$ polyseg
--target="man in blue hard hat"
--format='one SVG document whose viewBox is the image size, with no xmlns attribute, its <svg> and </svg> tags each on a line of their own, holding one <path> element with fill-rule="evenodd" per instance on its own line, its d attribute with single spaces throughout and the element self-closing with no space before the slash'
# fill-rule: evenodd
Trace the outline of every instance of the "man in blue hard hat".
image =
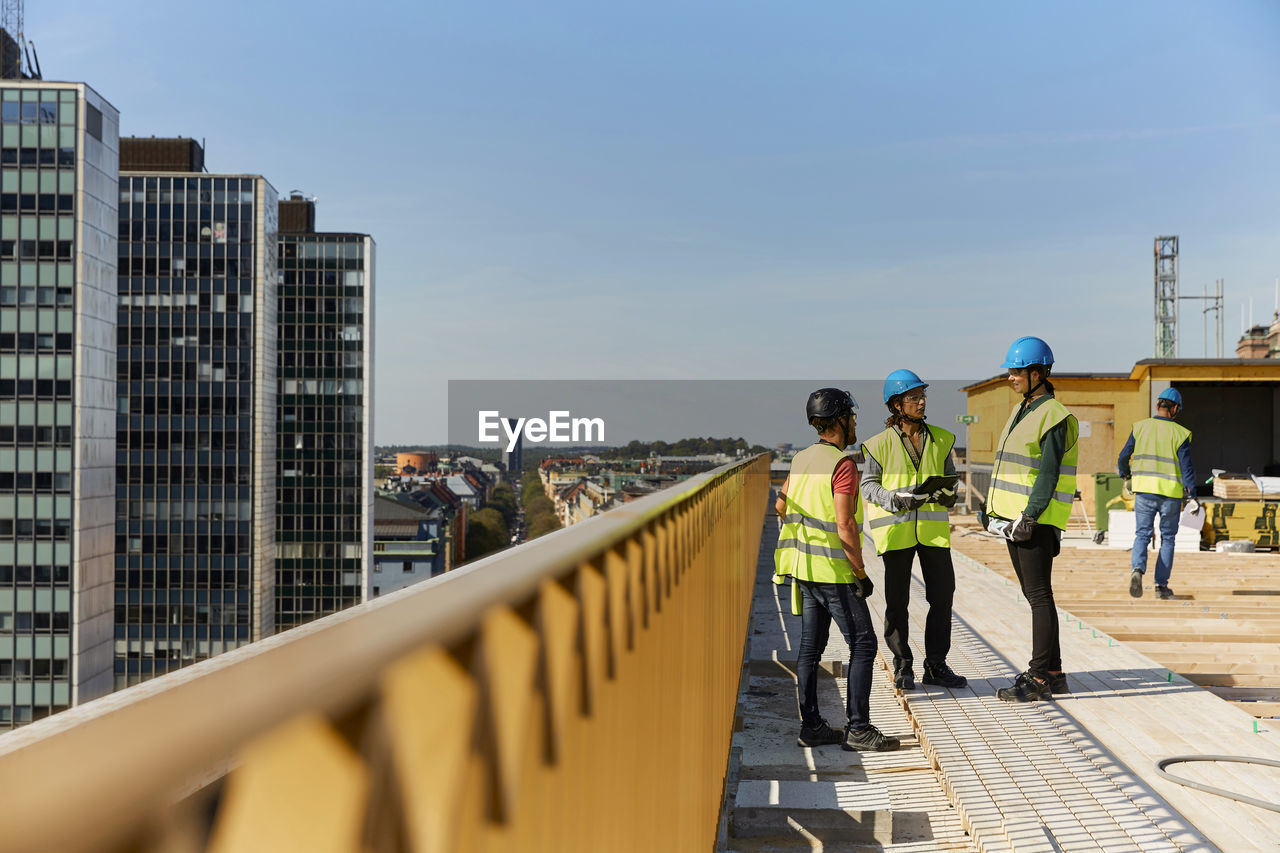
<svg viewBox="0 0 1280 853">
<path fill-rule="evenodd" d="M 1135 494 L 1135 536 L 1132 553 L 1129 592 L 1135 599 L 1143 595 L 1143 578 L 1147 565 L 1147 550 L 1153 536 L 1155 516 L 1159 515 L 1160 547 L 1156 563 L 1154 586 L 1156 597 L 1169 600 L 1174 595 L 1168 584 L 1171 574 L 1176 536 L 1183 506 L 1195 513 L 1199 510 L 1195 487 L 1195 477 L 1190 448 L 1191 431 L 1173 421 L 1182 410 L 1182 397 L 1179 391 L 1171 387 L 1161 392 L 1156 401 L 1156 416 L 1136 422 L 1119 456 L 1118 469 Z"/>
<path fill-rule="evenodd" d="M 1045 340 L 1025 335 L 1012 342 L 1001 366 L 1007 370 L 1011 389 L 1022 397 L 1007 421 L 998 444 L 984 510 L 979 515 L 984 527 L 1006 538 L 1010 558 L 1032 615 L 1032 656 L 1025 671 L 1010 686 L 998 689 L 996 695 L 1002 701 L 1025 702 L 1048 700 L 1055 694 L 1069 691 L 1062 665 L 1058 617 L 1052 589 L 1052 565 L 1074 501 L 1079 447 L 1079 422 L 1056 398 L 1049 376 L 1054 364 L 1054 354 Z"/>
<path fill-rule="evenodd" d="M 886 429 L 862 443 L 865 465 L 861 488 L 865 503 L 868 529 L 884 565 L 885 624 L 884 638 L 894 658 L 894 686 L 905 691 L 915 687 L 908 617 L 912 564 L 918 555 L 929 608 L 925 621 L 923 683 L 956 689 L 966 686 L 967 680 L 950 669 L 946 659 L 951 647 L 952 603 L 956 580 L 951 557 L 949 508 L 956 503 L 956 471 L 951 452 L 956 438 L 950 431 L 925 423 L 928 385 L 912 370 L 898 369 L 889 374 L 883 385 L 883 400 L 891 415 L 885 420 Z"/>
<path fill-rule="evenodd" d="M 775 583 L 782 584 L 788 576 L 792 579 L 792 612 L 801 617 L 801 637 L 798 651 L 797 674 L 801 728 L 797 742 L 802 748 L 840 743 L 846 751 L 889 751 L 899 748 L 899 739 L 882 734 L 870 721 L 870 696 L 877 641 L 866 600 L 875 588 L 865 571 L 859 530 L 862 519 L 857 470 L 845 449 L 856 440 L 856 403 L 847 391 L 824 387 L 812 393 L 806 405 L 806 418 L 817 432 L 818 441 L 793 456 L 789 476 L 779 492 L 775 507 L 782 523 L 775 552 Z M 843 731 L 830 726 L 819 713 L 817 685 L 818 669 L 833 620 L 842 632 L 850 650 L 847 679 L 846 724 Z"/>
</svg>

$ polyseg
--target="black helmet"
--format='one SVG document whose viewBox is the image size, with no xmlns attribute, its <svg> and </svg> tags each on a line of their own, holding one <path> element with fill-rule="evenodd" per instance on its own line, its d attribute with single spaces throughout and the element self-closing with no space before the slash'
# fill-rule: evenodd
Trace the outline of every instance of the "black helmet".
<svg viewBox="0 0 1280 853">
<path fill-rule="evenodd" d="M 838 417 L 850 412 L 857 407 L 857 403 L 849 392 L 835 388 L 822 388 L 812 393 L 809 397 L 806 406 L 806 416 L 810 422 L 815 418 L 825 418 Z"/>
</svg>

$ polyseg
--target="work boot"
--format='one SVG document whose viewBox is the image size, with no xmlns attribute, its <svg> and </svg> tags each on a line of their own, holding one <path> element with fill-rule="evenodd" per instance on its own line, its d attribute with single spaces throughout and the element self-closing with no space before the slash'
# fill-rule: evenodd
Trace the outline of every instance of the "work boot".
<svg viewBox="0 0 1280 853">
<path fill-rule="evenodd" d="M 1129 589 L 1130 596 L 1134 598 L 1141 598 L 1143 594 L 1143 573 L 1135 568 L 1131 574 Z"/>
<path fill-rule="evenodd" d="M 801 731 L 797 741 L 798 746 L 805 747 L 812 747 L 842 743 L 845 739 L 844 733 L 831 727 L 824 721 L 820 721 L 817 725 L 811 728 L 802 725 Z"/>
<path fill-rule="evenodd" d="M 915 683 L 912 662 L 908 660 L 895 660 L 893 684 L 896 688 L 904 690 L 911 690 L 915 688 Z"/>
<path fill-rule="evenodd" d="M 945 662 L 931 663 L 927 660 L 924 662 L 922 683 L 930 685 L 937 685 L 953 689 L 964 688 L 967 684 L 967 679 L 955 673 Z"/>
<path fill-rule="evenodd" d="M 1065 694 L 1070 693 L 1070 691 L 1065 672 L 1047 675 L 1050 689 L 1053 694 Z"/>
<path fill-rule="evenodd" d="M 1154 588 L 1155 594 L 1158 599 L 1165 600 L 1172 599 L 1174 595 L 1173 591 L 1168 586 L 1156 584 Z"/>
<path fill-rule="evenodd" d="M 846 751 L 876 751 L 876 752 L 897 750 L 901 744 L 898 739 L 884 735 L 873 725 L 869 725 L 856 731 L 852 730 L 846 731 L 842 748 Z"/>
<path fill-rule="evenodd" d="M 1001 688 L 996 691 L 997 698 L 1003 701 L 1012 702 L 1028 702 L 1048 700 L 1052 699 L 1051 687 L 1048 681 L 1035 677 L 1029 672 L 1023 672 L 1015 680 L 1011 687 Z"/>
</svg>

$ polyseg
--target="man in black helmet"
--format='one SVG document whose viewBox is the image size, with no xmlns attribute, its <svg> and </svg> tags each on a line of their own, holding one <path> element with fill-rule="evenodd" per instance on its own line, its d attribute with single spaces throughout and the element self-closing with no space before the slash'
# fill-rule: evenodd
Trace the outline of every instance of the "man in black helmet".
<svg viewBox="0 0 1280 853">
<path fill-rule="evenodd" d="M 789 475 L 777 498 L 776 510 L 782 522 L 775 554 L 775 583 L 782 584 L 788 575 L 792 578 L 792 612 L 803 617 L 797 668 L 801 730 L 797 743 L 804 747 L 841 743 L 845 750 L 884 751 L 898 749 L 899 740 L 883 735 L 869 720 L 869 701 L 877 640 L 866 601 L 874 587 L 864 568 L 859 530 L 862 518 L 857 469 L 844 451 L 855 440 L 856 404 L 847 391 L 827 387 L 811 393 L 806 408 L 807 421 L 818 431 L 818 442 L 794 455 Z M 844 731 L 834 729 L 821 717 L 817 699 L 817 672 L 833 619 L 843 634 L 850 649 L 846 705 L 847 724 Z"/>
</svg>

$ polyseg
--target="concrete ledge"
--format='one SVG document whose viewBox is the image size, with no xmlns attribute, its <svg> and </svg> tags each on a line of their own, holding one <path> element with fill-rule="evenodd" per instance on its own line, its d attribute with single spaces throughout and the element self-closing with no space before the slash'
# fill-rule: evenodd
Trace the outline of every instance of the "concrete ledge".
<svg viewBox="0 0 1280 853">
<path fill-rule="evenodd" d="M 883 784 L 865 782 L 743 780 L 739 783 L 730 833 L 736 837 L 776 836 L 802 829 L 812 833 L 839 830 L 841 839 L 889 842 L 892 838 L 893 818 L 888 791 Z"/>
</svg>

